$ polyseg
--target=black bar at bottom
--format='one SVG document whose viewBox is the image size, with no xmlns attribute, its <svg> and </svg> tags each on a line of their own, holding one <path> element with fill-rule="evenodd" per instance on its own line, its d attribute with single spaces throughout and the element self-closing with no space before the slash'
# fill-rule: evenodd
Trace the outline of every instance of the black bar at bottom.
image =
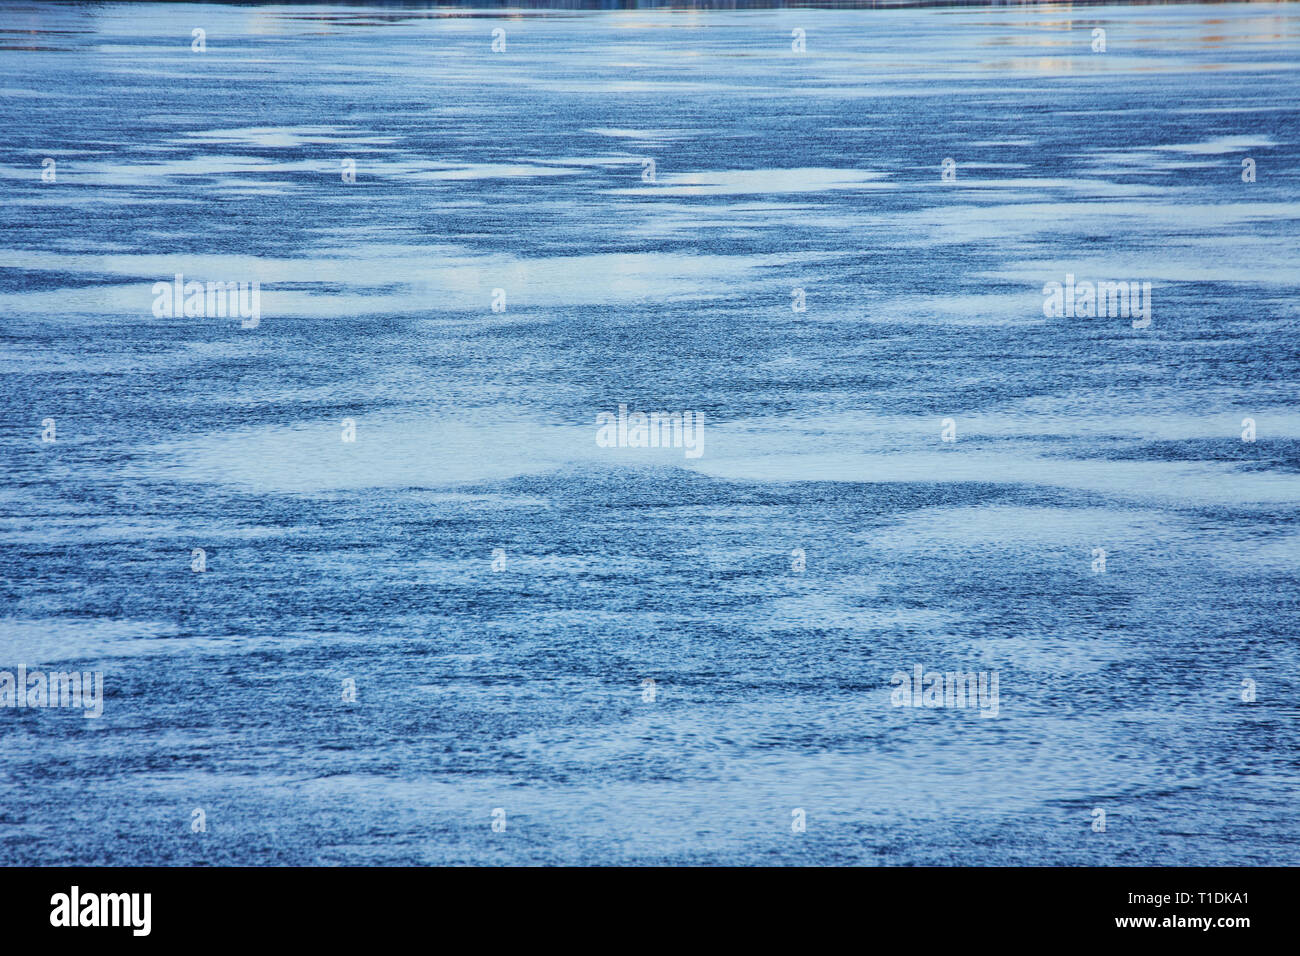
<svg viewBox="0 0 1300 956">
<path fill-rule="evenodd" d="M 1195 938 L 1220 947 L 1280 937 L 1290 922 L 1281 912 L 1296 871 L 1284 868 L 1098 868 L 662 869 L 56 868 L 0 868 L 0 915 L 7 945 L 26 938 L 94 943 L 114 938 L 122 943 L 235 942 L 343 945 L 452 929 L 469 934 L 455 948 L 516 936 L 531 945 L 589 939 L 616 947 L 638 939 L 660 945 L 698 942 L 700 932 L 731 939 L 735 933 L 762 938 L 823 936 L 828 929 L 844 930 L 863 944 L 902 935 L 917 946 L 965 949 L 980 942 L 1128 939 L 1146 945 L 1166 939 L 1180 946 Z"/>
</svg>

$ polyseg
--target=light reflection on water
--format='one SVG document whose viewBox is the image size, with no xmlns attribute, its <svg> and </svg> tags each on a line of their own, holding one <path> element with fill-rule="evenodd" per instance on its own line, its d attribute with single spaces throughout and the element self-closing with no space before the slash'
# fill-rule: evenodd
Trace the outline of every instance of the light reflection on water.
<svg viewBox="0 0 1300 956">
<path fill-rule="evenodd" d="M 72 662 L 106 671 L 105 716 L 0 713 L 0 838 L 11 862 L 1298 863 L 1294 814 L 1300 413 L 1296 413 L 1298 8 L 1260 4 L 1016 9 L 543 12 L 41 5 L 8 16 L 0 36 L 0 94 L 9 122 L 0 153 L 3 492 L 0 496 L 1 667 Z M 914 665 L 1001 671 L 1001 717 L 890 707 L 889 676 Z M 174 275 L 261 282 L 262 323 L 152 316 L 150 286 Z M 1041 287 L 1066 276 L 1152 281 L 1155 321 L 1044 318 Z M 596 447 L 594 416 L 618 407 L 705 413 L 705 454 Z M 219 840 L 194 841 L 183 823 L 202 805 Z M 54 848 L 31 838 L 73 820 L 79 836 Z M 509 840 L 487 841 L 496 806 L 510 809 Z M 1088 831 L 1094 806 L 1108 808 L 1108 833 Z M 490 53 L 492 27 L 506 25 L 508 52 Z M 808 833 L 790 834 L 793 807 L 808 810 Z M 40 183 L 41 158 L 57 159 L 57 184 Z M 58 443 L 38 441 L 45 416 L 58 420 Z M 358 704 L 338 702 L 343 678 L 357 681 Z M 1090 52 L 1093 27 L 1107 29 L 1108 53 Z M 193 27 L 207 30 L 207 53 L 189 52 Z M 1239 701 L 1242 679 L 1258 681 L 1258 702 Z M 209 571 L 189 572 L 194 547 L 205 548 Z M 808 53 L 791 52 L 793 28 L 806 29 Z M 357 442 L 339 441 L 342 418 L 357 422 Z"/>
</svg>

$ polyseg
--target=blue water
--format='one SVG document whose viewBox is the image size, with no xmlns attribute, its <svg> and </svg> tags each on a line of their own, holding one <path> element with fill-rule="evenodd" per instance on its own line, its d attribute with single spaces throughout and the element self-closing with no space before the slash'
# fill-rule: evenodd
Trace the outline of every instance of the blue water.
<svg viewBox="0 0 1300 956">
<path fill-rule="evenodd" d="M 1300 534 L 1300 195 L 1300 4 L 708 12 L 15 4 L 0 10 L 0 580 L 0 668 L 102 670 L 103 718 L 67 709 L 0 709 L 0 861 L 11 864 L 1299 864 Z M 1000 713 L 893 706 L 890 677 L 914 668 L 998 672 Z M 182 272 L 190 280 L 260 282 L 260 325 L 225 317 L 154 317 L 152 286 Z M 1153 319 L 1044 316 L 1043 285 L 1066 278 L 1151 282 Z M 703 452 L 597 446 L 595 416 L 618 409 L 704 414 Z"/>
</svg>

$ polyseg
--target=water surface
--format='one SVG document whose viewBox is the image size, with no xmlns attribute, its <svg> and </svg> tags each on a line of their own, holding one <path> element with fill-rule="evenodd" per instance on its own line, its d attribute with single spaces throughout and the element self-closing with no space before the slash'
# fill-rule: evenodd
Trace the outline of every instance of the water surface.
<svg viewBox="0 0 1300 956">
<path fill-rule="evenodd" d="M 725 863 L 762 864 L 1300 864 L 1296 817 L 1300 472 L 1296 280 L 1300 273 L 1300 7 L 1290 4 L 838 10 L 626 11 L 17 4 L 0 12 L 0 470 L 0 666 L 104 671 L 105 714 L 0 709 L 0 849 L 16 864 Z M 1000 712 L 892 707 L 889 678 L 915 666 L 999 672 Z M 1066 278 L 1151 282 L 1154 319 L 1044 317 L 1042 286 Z M 597 447 L 595 416 L 618 409 L 703 412 L 705 451 Z M 152 286 L 186 279 L 260 282 L 261 321 L 154 316 Z"/>
</svg>

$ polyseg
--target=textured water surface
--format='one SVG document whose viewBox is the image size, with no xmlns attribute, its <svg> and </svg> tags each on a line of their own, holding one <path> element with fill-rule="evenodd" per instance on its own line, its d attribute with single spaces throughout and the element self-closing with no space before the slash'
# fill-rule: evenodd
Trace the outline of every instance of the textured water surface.
<svg viewBox="0 0 1300 956">
<path fill-rule="evenodd" d="M 8 864 L 342 863 L 1300 864 L 1297 591 L 1300 580 L 1300 309 L 1300 6 L 1261 4 L 708 12 L 14 4 L 0 12 L 0 580 L 0 668 L 102 670 L 106 689 L 101 719 L 67 709 L 0 709 L 0 854 Z M 597 445 L 596 416 L 619 408 L 703 413 L 703 454 Z M 890 676 L 915 667 L 999 673 L 999 710 L 893 707 Z M 1045 316 L 1043 286 L 1066 278 L 1151 282 L 1152 319 Z M 153 315 L 154 283 L 191 280 L 260 282 L 260 320 Z"/>
</svg>

